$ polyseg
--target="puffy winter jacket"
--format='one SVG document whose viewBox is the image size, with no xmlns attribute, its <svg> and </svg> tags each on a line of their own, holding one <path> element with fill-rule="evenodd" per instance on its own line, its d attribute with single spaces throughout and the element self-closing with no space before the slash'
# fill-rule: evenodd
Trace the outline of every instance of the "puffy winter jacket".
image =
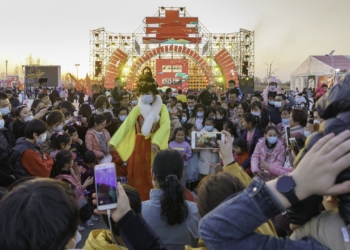
<svg viewBox="0 0 350 250">
<path fill-rule="evenodd" d="M 266 139 L 265 137 L 260 139 L 256 146 L 253 154 L 251 158 L 251 169 L 254 175 L 258 172 L 262 173 L 263 179 L 267 181 L 274 179 L 278 176 L 291 172 L 292 169 L 284 168 L 286 147 L 285 149 L 284 142 L 280 139 L 278 139 L 277 143 L 271 155 L 268 155 L 267 150 Z M 270 166 L 270 169 L 268 171 L 260 169 L 260 163 L 263 161 L 267 162 Z"/>
<path fill-rule="evenodd" d="M 299 162 L 318 140 L 330 133 L 338 134 L 346 130 L 350 130 L 350 75 L 348 71 L 343 80 L 342 80 L 328 91 L 324 96 L 320 98 L 316 104 L 316 109 L 320 117 L 325 120 L 321 125 L 319 131 L 312 134 L 307 138 L 305 145 L 296 158 L 295 163 L 296 167 Z M 322 201 L 322 196 L 311 196 L 289 209 L 287 214 L 291 222 L 295 224 L 303 224 L 319 213 L 318 208 Z M 350 224 L 350 206 L 349 202 L 350 198 L 348 194 L 350 193 L 338 196 L 339 200 L 339 212 L 341 217 L 347 220 L 346 224 Z M 337 183 L 350 179 L 350 162 L 349 164 L 349 168 L 341 172 L 338 176 L 336 182 Z"/>
<path fill-rule="evenodd" d="M 263 99 L 265 107 L 268 107 L 268 93 L 271 92 L 276 92 L 277 94 L 281 94 L 282 92 L 279 86 L 277 84 L 277 88 L 273 90 L 270 89 L 269 86 L 266 87 L 263 92 Z"/>
</svg>

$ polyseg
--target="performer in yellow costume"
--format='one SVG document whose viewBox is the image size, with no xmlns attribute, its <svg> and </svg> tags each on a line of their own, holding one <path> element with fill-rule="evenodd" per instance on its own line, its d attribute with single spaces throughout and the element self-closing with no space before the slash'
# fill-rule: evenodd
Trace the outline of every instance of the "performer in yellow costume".
<svg viewBox="0 0 350 250">
<path fill-rule="evenodd" d="M 128 161 L 127 167 L 128 169 L 128 184 L 136 188 L 140 195 L 142 201 L 149 199 L 149 193 L 152 188 L 151 167 L 156 153 L 160 150 L 167 149 L 170 130 L 170 123 L 169 114 L 166 106 L 164 105 L 157 89 L 158 85 L 153 78 L 151 73 L 148 72 L 141 75 L 137 84 L 139 96 L 139 100 L 138 105 L 134 107 L 120 127 L 110 140 L 109 144 L 114 146 L 114 147 L 123 161 Z"/>
</svg>

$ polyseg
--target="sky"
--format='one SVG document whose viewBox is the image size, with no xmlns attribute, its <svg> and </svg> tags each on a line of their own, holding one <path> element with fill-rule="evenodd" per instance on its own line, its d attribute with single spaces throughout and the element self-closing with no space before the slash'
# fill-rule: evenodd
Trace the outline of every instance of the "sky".
<svg viewBox="0 0 350 250">
<path fill-rule="evenodd" d="M 335 55 L 350 55 L 350 36 L 349 31 L 350 17 L 349 13 L 350 5 L 350 0 L 212 0 L 153 0 L 149 1 L 139 0 L 130 1 L 94 0 L 62 0 L 58 1 L 38 0 L 2 0 L 0 30 L 1 34 L 0 43 L 0 73 L 5 71 L 5 60 L 8 60 L 9 75 L 16 65 L 23 65 L 26 57 L 31 54 L 53 65 L 61 65 L 61 72 L 76 72 L 75 64 L 80 63 L 79 76 L 85 75 L 89 69 L 89 31 L 95 29 L 103 27 L 109 32 L 131 33 L 137 30 L 146 16 L 153 16 L 160 6 L 169 7 L 186 7 L 188 13 L 192 16 L 199 17 L 200 22 L 211 32 L 216 33 L 238 32 L 240 28 L 255 31 L 255 76 L 263 78 L 266 74 L 266 63 L 274 62 L 272 68 L 276 70 L 276 75 L 283 81 L 289 80 L 290 74 L 310 55 L 324 55 L 335 49 Z"/>
</svg>

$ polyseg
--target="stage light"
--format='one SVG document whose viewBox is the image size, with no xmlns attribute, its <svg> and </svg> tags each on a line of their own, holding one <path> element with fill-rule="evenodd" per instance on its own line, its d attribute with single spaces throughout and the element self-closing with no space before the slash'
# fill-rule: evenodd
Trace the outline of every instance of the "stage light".
<svg viewBox="0 0 350 250">
<path fill-rule="evenodd" d="M 228 47 L 232 48 L 233 47 L 232 44 L 228 44 Z"/>
<path fill-rule="evenodd" d="M 117 45 L 113 42 L 112 44 L 111 42 L 111 46 L 115 47 L 113 46 Z"/>
<path fill-rule="evenodd" d="M 124 43 L 124 46 L 129 46 L 129 44 L 128 43 Z"/>
<path fill-rule="evenodd" d="M 95 36 L 98 37 L 99 35 L 99 33 L 95 33 Z"/>
<path fill-rule="evenodd" d="M 109 36 L 110 41 L 112 38 L 112 36 Z"/>
<path fill-rule="evenodd" d="M 135 56 L 134 57 L 133 55 L 132 60 L 134 63 L 137 59 L 137 57 Z"/>
<path fill-rule="evenodd" d="M 99 47 L 99 44 L 97 43 L 94 45 L 97 47 Z"/>
<path fill-rule="evenodd" d="M 183 11 L 185 9 L 182 7 L 181 6 L 180 11 Z"/>
<path fill-rule="evenodd" d="M 114 39 L 118 39 L 118 36 L 114 36 Z"/>
<path fill-rule="evenodd" d="M 163 10 L 164 12 L 165 9 L 162 5 L 161 10 Z"/>
<path fill-rule="evenodd" d="M 94 55 L 98 58 L 99 56 L 99 54 Z"/>
<path fill-rule="evenodd" d="M 220 44 L 218 43 L 217 42 L 216 47 L 220 47 Z"/>
<path fill-rule="evenodd" d="M 207 61 L 210 61 L 211 59 L 208 55 L 206 58 Z"/>
<path fill-rule="evenodd" d="M 127 66 L 126 65 L 123 69 L 124 72 L 128 72 L 129 71 L 129 67 Z"/>
<path fill-rule="evenodd" d="M 219 67 L 217 66 L 215 66 L 215 71 L 219 71 Z"/>
<path fill-rule="evenodd" d="M 249 45 L 245 45 L 245 48 L 248 49 L 249 47 Z"/>
</svg>

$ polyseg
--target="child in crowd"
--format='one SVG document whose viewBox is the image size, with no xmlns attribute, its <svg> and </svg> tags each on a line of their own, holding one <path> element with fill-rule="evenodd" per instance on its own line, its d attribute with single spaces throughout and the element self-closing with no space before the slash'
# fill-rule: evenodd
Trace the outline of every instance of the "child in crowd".
<svg viewBox="0 0 350 250">
<path fill-rule="evenodd" d="M 199 177 L 198 164 L 199 166 L 199 158 L 200 150 L 196 150 L 194 149 L 193 148 L 191 157 L 188 161 L 187 166 L 185 169 L 185 173 L 187 185 L 187 189 L 188 187 L 192 192 L 197 185 L 200 178 Z M 182 126 L 185 130 L 185 136 L 186 134 L 185 141 L 188 142 L 190 146 L 191 144 L 192 132 L 196 131 L 196 130 L 195 126 L 191 123 L 187 123 Z"/>
<path fill-rule="evenodd" d="M 93 177 L 86 179 L 82 185 L 81 182 L 80 173 L 75 170 L 74 166 L 74 162 L 73 158 L 72 153 L 67 150 L 63 150 L 58 152 L 56 156 L 56 167 L 60 170 L 60 174 L 55 177 L 55 179 L 67 182 L 69 185 L 69 187 L 73 189 L 78 202 L 79 211 L 81 220 L 85 221 L 88 228 L 94 228 L 94 224 L 93 221 L 98 221 L 98 217 L 94 216 L 93 212 L 96 206 L 92 204 L 92 199 L 87 199 L 84 194 L 87 187 L 93 184 Z M 83 230 L 83 227 L 78 229 Z"/>
<path fill-rule="evenodd" d="M 285 127 L 289 127 L 290 125 L 290 111 L 292 110 L 288 109 L 284 109 L 284 111 L 283 109 L 281 114 L 282 122 L 283 123 L 277 124 L 277 128 L 280 133 L 282 133 L 282 131 L 283 131 Z"/>
<path fill-rule="evenodd" d="M 239 138 L 238 134 L 237 133 L 236 127 L 234 125 L 231 121 L 228 120 L 223 123 L 223 130 L 221 131 L 226 131 L 230 133 L 231 135 L 231 139 L 232 143 L 238 138 Z"/>
<path fill-rule="evenodd" d="M 251 169 L 254 175 L 259 177 L 265 181 L 271 180 L 281 175 L 291 172 L 292 168 L 283 168 L 286 159 L 285 155 L 286 149 L 283 141 L 279 137 L 279 133 L 276 127 L 272 126 L 268 126 L 265 131 L 264 137 L 260 139 L 256 146 L 253 154 L 251 158 Z"/>
<path fill-rule="evenodd" d="M 247 143 L 244 139 L 240 138 L 237 138 L 233 143 L 233 147 L 234 151 L 233 156 L 236 162 L 241 166 L 244 161 L 249 157 L 249 154 L 247 148 Z M 250 171 L 248 174 L 252 174 Z"/>
<path fill-rule="evenodd" d="M 237 108 L 234 112 L 232 119 L 233 124 L 235 125 L 236 129 L 238 135 L 241 136 L 242 132 L 242 131 L 244 128 L 242 124 L 242 117 L 244 113 L 246 113 L 250 112 L 250 108 L 249 104 L 245 102 L 242 102 L 238 104 Z"/>
<path fill-rule="evenodd" d="M 132 95 L 130 99 L 131 99 L 130 105 L 132 109 L 133 108 L 138 104 L 138 100 L 136 95 Z"/>
<path fill-rule="evenodd" d="M 219 157 L 218 153 L 213 151 L 213 149 L 205 149 L 200 151 L 198 169 L 199 167 L 199 172 L 202 176 L 203 177 L 211 173 L 215 173 L 215 168 L 217 167 L 217 163 L 219 163 Z M 215 122 L 213 118 L 207 118 L 205 121 L 205 127 L 201 130 L 202 134 L 204 132 L 218 132 L 215 128 Z"/>
<path fill-rule="evenodd" d="M 186 174 L 186 169 L 188 164 L 188 160 L 190 159 L 192 155 L 192 151 L 191 147 L 189 143 L 185 141 L 186 134 L 186 130 L 182 127 L 177 127 L 179 128 L 176 128 L 170 140 L 169 147 L 171 149 L 179 151 L 184 161 L 184 171 Z M 186 177 L 185 175 L 181 182 L 184 187 L 186 187 Z"/>
<path fill-rule="evenodd" d="M 259 117 L 260 119 L 261 124 L 262 128 L 266 128 L 268 125 L 269 121 L 269 117 L 268 110 L 262 107 L 262 106 L 261 102 L 257 101 L 251 103 L 251 113 L 255 116 Z"/>
<path fill-rule="evenodd" d="M 243 169 L 247 172 L 250 172 L 249 168 L 251 167 L 251 156 L 253 155 L 256 145 L 257 144 L 259 139 L 264 136 L 263 132 L 260 127 L 260 125 L 259 118 L 250 113 L 245 113 L 242 118 L 242 127 L 246 130 L 244 130 L 242 135 L 241 138 L 247 141 L 247 147 L 249 154 L 249 156 L 242 164 Z"/>
<path fill-rule="evenodd" d="M 67 126 L 65 129 L 65 132 L 69 134 L 71 137 L 72 141 L 70 149 L 70 152 L 72 152 L 74 159 L 78 166 L 82 166 L 83 164 L 83 155 L 87 150 L 86 146 L 84 145 L 82 140 L 80 139 L 79 139 L 77 131 L 75 127 L 71 126 Z"/>
<path fill-rule="evenodd" d="M 183 124 L 187 123 L 187 122 L 189 118 L 188 110 L 182 110 L 181 113 L 181 123 Z"/>
<path fill-rule="evenodd" d="M 81 183 L 84 183 L 87 179 L 95 177 L 94 176 L 94 168 L 96 164 L 96 156 L 93 151 L 89 150 L 87 150 L 83 155 L 83 165 L 82 165 L 85 170 L 82 172 L 81 177 Z M 88 192 L 89 197 L 91 197 L 92 194 L 96 192 L 95 189 L 95 184 L 93 180 L 93 183 L 86 188 L 86 189 Z"/>
<path fill-rule="evenodd" d="M 223 108 L 219 107 L 216 111 L 216 116 L 215 127 L 220 133 L 223 129 L 223 126 L 224 122 L 228 121 L 227 116 L 227 111 Z"/>
<path fill-rule="evenodd" d="M 56 132 L 53 134 L 52 134 L 50 142 L 50 149 L 52 150 L 50 154 L 51 157 L 55 159 L 56 154 L 60 151 L 63 150 L 70 150 L 72 142 L 72 138 L 71 138 L 70 134 L 66 133 L 62 132 Z"/>
<path fill-rule="evenodd" d="M 170 138 L 172 137 L 175 130 L 177 128 L 181 127 L 181 123 L 179 118 L 181 114 L 181 111 L 177 108 L 179 107 L 174 106 L 173 109 L 172 107 L 169 113 L 170 115 Z"/>
<path fill-rule="evenodd" d="M 191 117 L 188 121 L 188 123 L 190 123 L 194 124 L 197 130 L 197 131 L 201 131 L 203 128 L 204 112 L 205 108 L 203 104 L 196 104 L 191 116 Z"/>
<path fill-rule="evenodd" d="M 64 112 L 65 120 L 64 122 L 65 126 L 72 126 L 74 124 L 75 120 L 75 119 L 70 112 Z"/>
</svg>

